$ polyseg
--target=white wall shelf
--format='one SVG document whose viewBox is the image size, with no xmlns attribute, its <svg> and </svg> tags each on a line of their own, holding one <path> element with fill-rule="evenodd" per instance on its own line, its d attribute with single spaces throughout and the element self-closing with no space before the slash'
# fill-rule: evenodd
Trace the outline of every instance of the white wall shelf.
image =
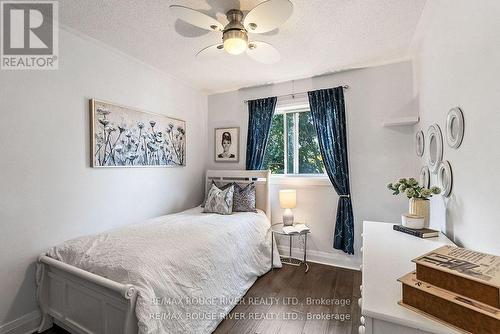
<svg viewBox="0 0 500 334">
<path fill-rule="evenodd" d="M 418 123 L 420 119 L 419 116 L 408 116 L 404 117 L 400 117 L 390 118 L 383 121 L 382 125 L 385 127 L 406 126 L 410 126 L 414 125 Z"/>
</svg>

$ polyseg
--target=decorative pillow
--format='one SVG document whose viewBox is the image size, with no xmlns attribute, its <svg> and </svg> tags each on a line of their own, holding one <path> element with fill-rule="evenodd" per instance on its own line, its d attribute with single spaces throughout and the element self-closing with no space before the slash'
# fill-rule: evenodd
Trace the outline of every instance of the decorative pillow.
<svg viewBox="0 0 500 334">
<path fill-rule="evenodd" d="M 253 182 L 248 184 L 241 184 L 236 183 L 234 184 L 233 207 L 233 212 L 256 212 L 256 192 L 255 185 Z"/>
<path fill-rule="evenodd" d="M 222 183 L 216 182 L 212 180 L 212 186 L 214 185 L 218 188 L 222 190 L 224 190 L 228 188 L 232 185 L 233 185 L 233 182 L 225 183 L 226 184 Z M 207 193 L 202 204 L 201 205 L 202 209 L 205 205 L 206 201 L 208 197 L 208 193 Z"/>
<path fill-rule="evenodd" d="M 214 183 L 212 186 L 208 194 L 203 213 L 216 213 L 224 215 L 228 215 L 232 214 L 233 208 L 233 200 L 234 186 L 232 185 L 228 188 L 224 190 L 219 189 Z"/>
</svg>

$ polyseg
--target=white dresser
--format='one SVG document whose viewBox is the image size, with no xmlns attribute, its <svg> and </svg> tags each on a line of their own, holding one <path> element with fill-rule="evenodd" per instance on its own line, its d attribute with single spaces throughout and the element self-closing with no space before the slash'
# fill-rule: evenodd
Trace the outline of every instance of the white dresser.
<svg viewBox="0 0 500 334">
<path fill-rule="evenodd" d="M 410 260 L 445 244 L 454 244 L 442 234 L 437 238 L 422 239 L 392 230 L 393 224 L 377 222 L 365 221 L 363 225 L 362 268 L 362 284 L 361 289 L 362 297 L 359 301 L 362 311 L 361 325 L 358 333 L 375 334 L 410 334 L 433 333 L 446 334 L 451 333 L 455 334 L 459 332 L 428 318 L 411 311 L 397 304 L 401 299 L 401 283 L 397 282 L 398 278 L 411 271 L 415 270 L 415 264 Z"/>
</svg>

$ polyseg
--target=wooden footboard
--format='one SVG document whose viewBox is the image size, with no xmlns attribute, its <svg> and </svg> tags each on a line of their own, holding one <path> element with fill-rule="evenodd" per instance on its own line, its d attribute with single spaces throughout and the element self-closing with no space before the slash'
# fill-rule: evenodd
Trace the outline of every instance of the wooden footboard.
<svg viewBox="0 0 500 334">
<path fill-rule="evenodd" d="M 138 333 L 138 327 L 135 312 L 135 305 L 137 290 L 133 285 L 118 283 L 106 278 L 88 272 L 41 254 L 38 260 L 36 278 L 38 302 L 42 313 L 42 321 L 37 332 L 41 332 L 51 327 L 54 322 L 72 333 L 79 334 L 113 334 L 117 333 L 134 334 Z"/>
</svg>

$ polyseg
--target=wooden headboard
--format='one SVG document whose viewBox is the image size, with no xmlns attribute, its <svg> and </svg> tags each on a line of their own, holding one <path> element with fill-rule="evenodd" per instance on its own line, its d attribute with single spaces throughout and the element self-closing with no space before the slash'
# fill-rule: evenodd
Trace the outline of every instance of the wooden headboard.
<svg viewBox="0 0 500 334">
<path fill-rule="evenodd" d="M 254 182 L 256 190 L 256 207 L 265 212 L 269 220 L 271 220 L 270 191 L 269 193 L 270 174 L 270 170 L 207 170 L 205 181 L 205 195 L 207 194 L 213 181 L 224 183 L 232 182 L 241 183 L 247 183 Z"/>
</svg>

